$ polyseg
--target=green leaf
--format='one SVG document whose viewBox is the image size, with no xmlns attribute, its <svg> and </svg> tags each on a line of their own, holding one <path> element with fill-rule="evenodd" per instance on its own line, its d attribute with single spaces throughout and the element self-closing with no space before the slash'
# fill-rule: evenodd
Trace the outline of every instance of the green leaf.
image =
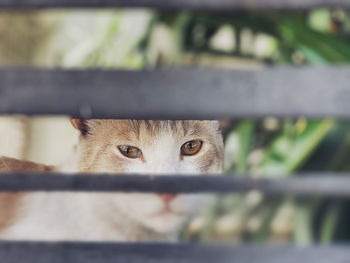
<svg viewBox="0 0 350 263">
<path fill-rule="evenodd" d="M 332 204 L 327 210 L 326 214 L 325 212 L 325 217 L 322 223 L 320 241 L 323 244 L 330 244 L 333 238 L 337 224 L 341 211 L 341 204 L 338 200 L 332 203 Z"/>
<path fill-rule="evenodd" d="M 236 129 L 238 137 L 238 148 L 237 157 L 236 172 L 242 174 L 248 171 L 248 166 L 247 162 L 248 156 L 251 150 L 254 139 L 254 134 L 253 134 L 255 126 L 255 125 L 254 121 L 250 120 L 246 120 L 241 122 Z"/>
<path fill-rule="evenodd" d="M 263 160 L 260 164 L 257 170 L 257 174 L 270 175 L 278 175 L 287 174 L 294 171 L 301 166 L 315 149 L 330 130 L 335 123 L 331 120 L 325 120 L 323 121 L 313 121 L 305 123 L 305 127 L 301 132 L 301 134 L 296 134 L 292 136 L 285 131 L 282 131 L 280 135 L 271 143 Z"/>
<path fill-rule="evenodd" d="M 299 48 L 303 53 L 310 64 L 322 65 L 326 65 L 330 63 L 329 62 L 323 55 L 319 53 L 315 50 L 307 46 L 301 45 L 300 44 Z"/>
<path fill-rule="evenodd" d="M 306 47 L 312 50 L 316 53 L 323 57 L 330 62 L 346 62 L 350 61 L 350 46 L 348 42 L 338 36 L 316 31 L 309 28 L 303 23 L 299 21 L 294 21 L 290 19 L 285 19 L 279 23 L 278 28 L 284 42 L 290 46 L 295 48 Z"/>
</svg>

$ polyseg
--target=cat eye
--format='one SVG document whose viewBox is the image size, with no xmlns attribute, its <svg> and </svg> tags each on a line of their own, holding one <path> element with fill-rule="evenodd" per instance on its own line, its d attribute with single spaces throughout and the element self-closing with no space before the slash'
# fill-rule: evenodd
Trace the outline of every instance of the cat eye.
<svg viewBox="0 0 350 263">
<path fill-rule="evenodd" d="M 125 145 L 121 145 L 119 146 L 118 147 L 119 151 L 125 156 L 129 158 L 136 159 L 136 158 L 140 158 L 142 154 L 141 150 L 136 147 L 132 146 Z"/>
<path fill-rule="evenodd" d="M 196 154 L 201 150 L 203 142 L 200 140 L 193 140 L 185 143 L 181 146 L 181 155 L 186 156 L 191 156 Z"/>
</svg>

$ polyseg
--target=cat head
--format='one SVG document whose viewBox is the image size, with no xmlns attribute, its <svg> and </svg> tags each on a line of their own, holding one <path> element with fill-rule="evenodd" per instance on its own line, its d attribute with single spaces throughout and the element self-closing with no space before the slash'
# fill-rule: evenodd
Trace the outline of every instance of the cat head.
<svg viewBox="0 0 350 263">
<path fill-rule="evenodd" d="M 114 120 L 100 119 L 92 120 L 72 119 L 73 126 L 80 130 L 81 134 L 78 149 L 78 171 L 82 172 L 115 173 L 184 174 L 220 173 L 222 165 L 223 143 L 221 132 L 217 121 L 196 121 L 192 120 L 180 121 Z M 125 215 L 126 220 L 133 220 L 138 224 L 160 233 L 168 233 L 176 231 L 200 207 L 203 200 L 199 194 L 190 194 L 182 195 L 135 193 L 130 194 L 122 193 L 116 193 L 111 200 L 105 200 L 109 205 Z"/>
</svg>

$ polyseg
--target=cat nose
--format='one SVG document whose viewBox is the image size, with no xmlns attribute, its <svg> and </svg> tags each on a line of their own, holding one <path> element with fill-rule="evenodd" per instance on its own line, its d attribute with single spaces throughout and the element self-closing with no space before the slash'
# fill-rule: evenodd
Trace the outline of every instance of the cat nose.
<svg viewBox="0 0 350 263">
<path fill-rule="evenodd" d="M 176 198 L 178 196 L 175 194 L 158 194 L 161 199 L 166 203 L 164 204 L 168 204 Z"/>
</svg>

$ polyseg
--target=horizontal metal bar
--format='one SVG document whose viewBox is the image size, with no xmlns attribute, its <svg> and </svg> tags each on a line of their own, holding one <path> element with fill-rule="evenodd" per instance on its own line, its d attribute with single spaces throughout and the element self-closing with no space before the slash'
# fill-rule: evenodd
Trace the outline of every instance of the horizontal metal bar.
<svg viewBox="0 0 350 263">
<path fill-rule="evenodd" d="M 320 7 L 332 7 L 337 8 L 341 7 L 350 8 L 350 2 L 347 0 L 275 0 L 195 0 L 169 0 L 165 1 L 161 0 L 73 0 L 0 0 L 0 8 L 40 8 L 45 7 L 52 8 L 63 7 L 67 8 L 86 7 L 141 7 L 161 9 L 184 10 L 182 9 L 193 10 L 211 10 L 216 11 L 239 10 L 252 10 L 261 9 L 268 10 L 272 9 L 281 10 L 291 10 L 308 9 Z"/>
<path fill-rule="evenodd" d="M 346 245 L 341 246 L 337 246 L 298 248 L 291 246 L 218 246 L 186 244 L 125 243 L 81 243 L 65 242 L 61 243 L 25 242 L 0 242 L 0 251 L 1 263 L 82 263 L 122 263 L 126 262 L 131 263 L 155 263 L 159 262 L 166 263 L 233 263 L 245 262 L 256 263 L 293 263 L 297 262 L 306 263 L 310 262 L 325 263 L 341 263 L 348 262 L 350 255 L 350 246 Z"/>
<path fill-rule="evenodd" d="M 0 113 L 49 114 L 66 114 L 78 117 L 109 118 L 168 119 L 210 119 L 230 117 L 262 117 L 267 116 L 290 117 L 302 116 L 315 117 L 333 116 L 339 118 L 350 118 L 350 67 L 300 68 L 287 68 L 271 68 L 260 70 L 233 70 L 187 69 L 143 71 L 84 70 L 72 70 L 66 71 L 60 70 L 28 69 L 0 69 Z"/>
<path fill-rule="evenodd" d="M 85 191 L 102 192 L 106 191 L 143 192 L 188 193 L 211 192 L 223 193 L 238 192 L 244 192 L 252 190 L 258 190 L 270 195 L 320 196 L 335 197 L 342 197 L 346 198 L 350 197 L 350 174 L 325 173 L 311 174 L 313 173 L 301 174 L 286 178 L 263 178 L 259 179 L 233 175 L 217 176 L 202 175 L 194 176 L 181 175 L 177 176 L 167 175 L 160 176 L 128 175 L 87 174 L 69 175 L 65 175 L 46 173 L 31 174 L 11 173 L 2 173 L 0 176 L 0 191 Z"/>
</svg>

